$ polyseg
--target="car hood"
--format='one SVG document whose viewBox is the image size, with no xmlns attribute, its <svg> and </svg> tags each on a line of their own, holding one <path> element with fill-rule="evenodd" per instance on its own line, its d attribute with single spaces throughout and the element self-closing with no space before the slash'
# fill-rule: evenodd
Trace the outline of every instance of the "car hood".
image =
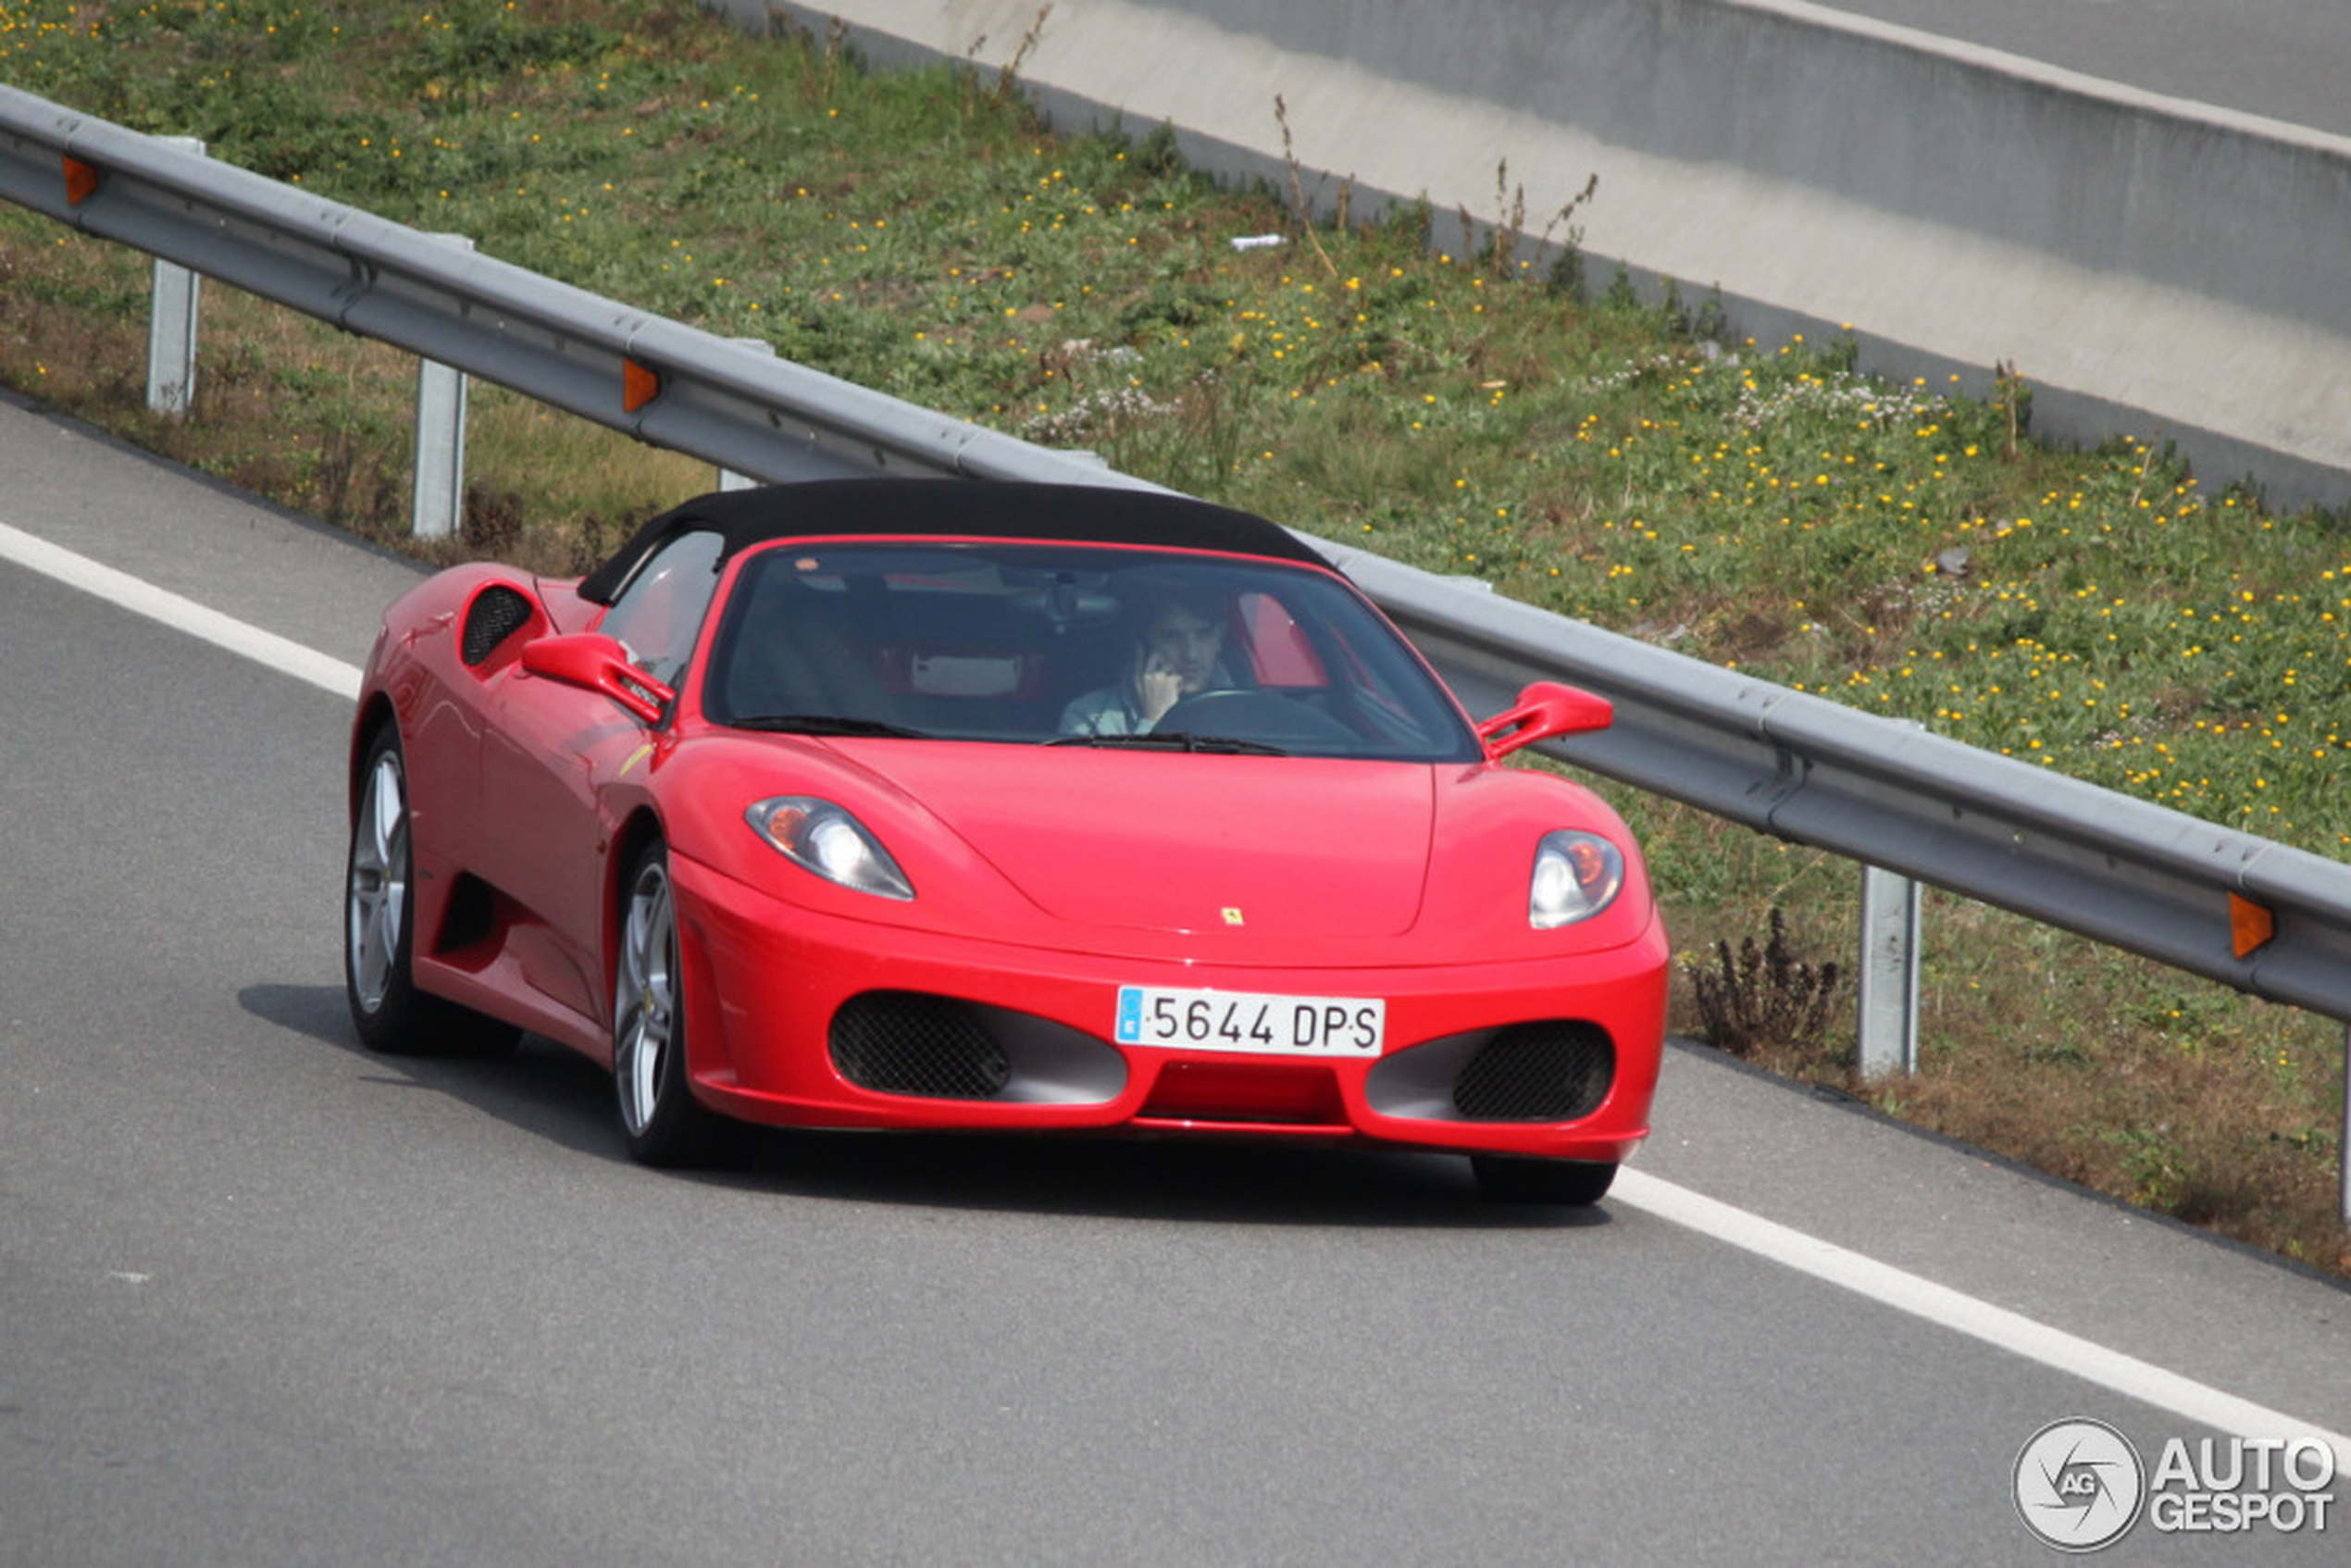
<svg viewBox="0 0 2351 1568">
<path fill-rule="evenodd" d="M 1259 936 L 1386 938 L 1410 930 L 1421 911 L 1429 877 L 1435 815 L 1434 770 L 1426 765 L 1111 751 L 1072 747 L 1005 749 L 979 768 L 965 747 L 898 747 L 883 771 L 1034 903 L 1063 921 L 1102 927 L 1177 932 L 1238 927 Z"/>
</svg>

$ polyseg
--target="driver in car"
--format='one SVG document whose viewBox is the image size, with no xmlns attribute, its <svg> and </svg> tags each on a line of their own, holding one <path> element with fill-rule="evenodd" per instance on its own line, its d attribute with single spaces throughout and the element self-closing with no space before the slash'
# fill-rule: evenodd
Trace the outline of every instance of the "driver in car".
<svg viewBox="0 0 2351 1568">
<path fill-rule="evenodd" d="M 1219 665 L 1225 638 L 1224 608 L 1212 596 L 1165 592 L 1146 607 L 1126 675 L 1120 682 L 1074 699 L 1064 709 L 1059 727 L 1064 735 L 1125 735 L 1148 733 L 1180 700 L 1224 684 Z"/>
</svg>

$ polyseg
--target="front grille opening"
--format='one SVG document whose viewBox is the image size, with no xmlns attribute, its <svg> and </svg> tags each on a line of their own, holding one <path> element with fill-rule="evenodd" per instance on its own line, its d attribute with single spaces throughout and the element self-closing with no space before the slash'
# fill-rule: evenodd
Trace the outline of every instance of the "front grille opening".
<svg viewBox="0 0 2351 1568">
<path fill-rule="evenodd" d="M 1547 1021 L 1512 1026 L 1500 1031 L 1477 1051 L 1455 1080 L 1452 1102 L 1463 1117 L 1482 1121 L 1567 1121 L 1587 1115 L 1600 1105 L 1613 1082 L 1614 1052 L 1609 1034 L 1597 1025 L 1579 1021 Z"/>
<path fill-rule="evenodd" d="M 917 993 L 881 991 L 854 996 L 836 1013 L 828 1034 L 831 1060 L 843 1077 L 856 1087 L 881 1093 L 966 1100 L 990 1099 L 1002 1092 L 1012 1077 L 1010 1060 L 976 1008 L 954 999 Z"/>
</svg>

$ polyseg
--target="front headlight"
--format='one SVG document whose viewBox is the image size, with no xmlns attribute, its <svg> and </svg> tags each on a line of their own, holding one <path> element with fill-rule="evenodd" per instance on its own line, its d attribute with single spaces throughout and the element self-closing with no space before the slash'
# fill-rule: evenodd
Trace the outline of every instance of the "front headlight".
<svg viewBox="0 0 2351 1568">
<path fill-rule="evenodd" d="M 1603 912 L 1623 888 L 1624 864 L 1621 852 L 1609 840 L 1586 832 L 1563 830 L 1546 834 L 1539 842 L 1531 877 L 1528 912 L 1531 927 L 1547 930 L 1585 921 Z"/>
<path fill-rule="evenodd" d="M 914 897 L 910 881 L 875 837 L 847 810 L 827 800 L 806 797 L 779 797 L 757 802 L 746 810 L 746 821 L 765 841 L 802 867 L 846 888 L 902 902 Z"/>
</svg>

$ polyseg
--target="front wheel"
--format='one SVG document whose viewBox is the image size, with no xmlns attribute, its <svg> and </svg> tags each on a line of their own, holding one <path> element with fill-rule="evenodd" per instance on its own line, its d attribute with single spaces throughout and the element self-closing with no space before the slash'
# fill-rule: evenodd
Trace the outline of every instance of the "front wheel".
<svg viewBox="0 0 2351 1568">
<path fill-rule="evenodd" d="M 1502 1202 L 1587 1207 L 1599 1201 L 1609 1189 L 1619 1168 L 1615 1162 L 1582 1162 L 1484 1154 L 1471 1155 L 1473 1173 L 1482 1193 L 1489 1200 Z"/>
<path fill-rule="evenodd" d="M 633 856 L 622 886 L 620 944 L 615 965 L 613 1061 L 618 1110 L 629 1154 L 640 1162 L 655 1167 L 711 1164 L 735 1152 L 740 1128 L 695 1101 L 688 1080 L 683 980 L 674 894 L 665 846 L 655 840 Z"/>
</svg>

